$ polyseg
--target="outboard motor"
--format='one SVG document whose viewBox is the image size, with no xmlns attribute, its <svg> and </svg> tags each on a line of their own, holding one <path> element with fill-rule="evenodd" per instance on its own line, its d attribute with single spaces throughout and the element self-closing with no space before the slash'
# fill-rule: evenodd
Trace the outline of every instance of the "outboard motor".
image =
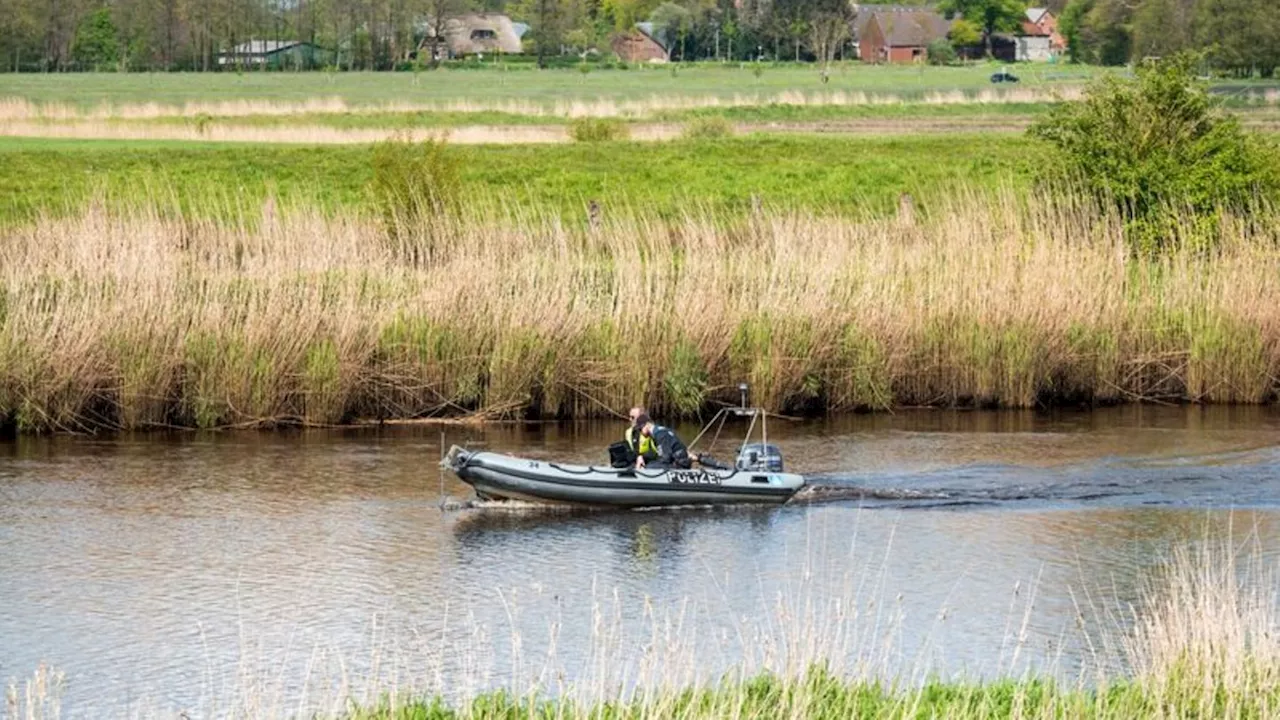
<svg viewBox="0 0 1280 720">
<path fill-rule="evenodd" d="M 739 454 L 736 465 L 737 469 L 741 471 L 758 472 L 783 472 L 784 467 L 781 451 L 775 444 L 752 443 L 744 446 Z"/>
</svg>

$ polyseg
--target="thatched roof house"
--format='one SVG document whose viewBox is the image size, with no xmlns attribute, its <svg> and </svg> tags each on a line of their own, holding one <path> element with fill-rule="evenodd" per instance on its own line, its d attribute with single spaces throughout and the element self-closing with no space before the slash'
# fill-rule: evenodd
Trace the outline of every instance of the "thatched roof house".
<svg viewBox="0 0 1280 720">
<path fill-rule="evenodd" d="M 636 24 L 632 32 L 617 34 L 611 39 L 611 48 L 618 58 L 628 63 L 647 62 L 664 62 L 668 60 L 670 47 L 662 38 L 662 33 L 657 30 L 653 23 L 642 22 Z"/>
<path fill-rule="evenodd" d="M 469 55 L 502 53 L 515 54 L 522 52 L 521 34 L 507 15 L 495 13 L 468 13 L 445 20 L 443 49 L 449 57 L 460 57 Z M 435 24 L 430 22 L 419 49 L 429 52 L 435 36 Z"/>
</svg>

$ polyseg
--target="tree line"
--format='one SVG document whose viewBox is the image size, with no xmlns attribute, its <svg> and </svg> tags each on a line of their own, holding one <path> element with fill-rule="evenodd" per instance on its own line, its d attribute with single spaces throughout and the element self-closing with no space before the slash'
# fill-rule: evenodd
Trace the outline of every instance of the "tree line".
<svg viewBox="0 0 1280 720">
<path fill-rule="evenodd" d="M 208 71 L 219 69 L 218 56 L 249 40 L 298 40 L 326 49 L 334 67 L 343 70 L 390 70 L 412 65 L 416 50 L 450 18 L 469 11 L 502 12 L 531 26 L 524 38 L 526 52 L 543 56 L 608 54 L 612 36 L 632 30 L 637 22 L 652 21 L 675 59 L 836 58 L 848 50 L 853 8 L 846 0 L 508 0 L 4 0 L 8 9 L 0 14 L 0 71 L 167 70 Z"/>
<path fill-rule="evenodd" d="M 1059 26 L 1068 43 L 1070 56 L 1080 62 L 1117 65 L 1153 58 L 1170 57 L 1185 50 L 1203 53 L 1209 68 L 1239 77 L 1255 76 L 1272 77 L 1280 60 L 1280 14 L 1271 0 L 1071 0 L 1063 7 Z"/>
<path fill-rule="evenodd" d="M 673 60 L 745 60 L 768 59 L 826 61 L 851 56 L 855 7 L 851 0 L 6 0 L 0 15 L 0 71 L 133 70 L 218 70 L 218 56 L 249 40 L 300 40 L 328 50 L 324 62 L 340 70 L 382 70 L 404 68 L 418 61 L 414 51 L 448 19 L 469 11 L 503 12 L 530 25 L 524 48 L 539 57 L 609 55 L 610 39 L 642 22 L 651 22 Z M 1027 5 L 1043 5 L 1058 14 L 1071 59 L 1094 64 L 1121 64 L 1193 50 L 1202 52 L 1214 69 L 1238 76 L 1272 76 L 1280 60 L 1280 16 L 1266 0 L 938 0 L 936 8 L 965 17 L 951 38 L 955 44 L 989 43 L 993 32 L 1017 32 Z"/>
</svg>

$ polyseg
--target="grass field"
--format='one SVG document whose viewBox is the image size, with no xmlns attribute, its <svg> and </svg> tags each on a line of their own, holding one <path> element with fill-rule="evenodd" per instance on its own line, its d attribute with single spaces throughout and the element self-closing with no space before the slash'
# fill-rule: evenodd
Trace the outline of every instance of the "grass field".
<svg viewBox="0 0 1280 720">
<path fill-rule="evenodd" d="M 61 74 L 0 74 L 0 98 L 15 97 L 41 103 L 61 103 L 82 107 L 146 103 L 170 105 L 241 100 L 304 102 L 320 98 L 337 98 L 352 107 L 378 106 L 389 103 L 437 103 L 447 101 L 527 101 L 549 105 L 572 99 L 641 100 L 676 96 L 730 98 L 736 95 L 764 96 L 785 93 L 863 92 L 908 97 L 934 92 L 991 90 L 988 77 L 996 66 L 981 65 L 955 68 L 880 66 L 847 63 L 834 66 L 825 84 L 816 65 L 766 65 L 758 78 L 750 66 L 703 64 L 673 68 L 640 66 L 632 70 L 604 70 L 583 74 L 574 70 L 499 69 L 426 71 L 419 73 L 353 73 Z M 1097 71 L 1083 66 L 1027 66 L 1018 89 L 1035 90 L 1082 83 Z"/>
<path fill-rule="evenodd" d="M 1034 142 L 1019 136 L 1000 135 L 880 139 L 815 136 L 757 137 L 647 144 L 626 142 L 533 146 L 457 146 L 449 150 L 458 156 L 468 196 L 533 205 L 580 217 L 587 202 L 595 199 L 607 209 L 648 208 L 669 215 L 688 209 L 748 209 L 753 195 L 771 206 L 853 210 L 863 208 L 891 212 L 903 191 L 913 193 L 922 205 L 958 187 L 985 189 L 1026 188 L 1034 166 Z M 285 205 L 358 210 L 366 199 L 365 188 L 372 175 L 369 146 L 294 147 L 214 144 L 16 139 L 0 139 L 0 219 L 11 223 L 44 211 L 60 213 L 81 208 L 94 194 L 125 203 L 159 197 L 208 216 L 245 201 L 254 208 L 271 192 Z"/>
</svg>

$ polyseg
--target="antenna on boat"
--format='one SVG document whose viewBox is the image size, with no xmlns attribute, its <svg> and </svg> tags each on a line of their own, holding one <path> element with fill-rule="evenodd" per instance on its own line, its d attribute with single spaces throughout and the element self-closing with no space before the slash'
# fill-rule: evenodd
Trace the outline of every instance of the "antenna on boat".
<svg viewBox="0 0 1280 720">
<path fill-rule="evenodd" d="M 747 402 L 749 386 L 747 383 L 739 383 L 738 388 L 740 395 L 740 408 L 745 410 L 747 407 Z"/>
<path fill-rule="evenodd" d="M 443 511 L 445 503 L 445 480 L 444 461 L 446 456 L 445 451 L 445 442 L 446 438 L 444 429 L 440 430 L 440 445 L 441 461 L 438 467 L 440 486 L 440 492 L 439 507 Z"/>
</svg>

